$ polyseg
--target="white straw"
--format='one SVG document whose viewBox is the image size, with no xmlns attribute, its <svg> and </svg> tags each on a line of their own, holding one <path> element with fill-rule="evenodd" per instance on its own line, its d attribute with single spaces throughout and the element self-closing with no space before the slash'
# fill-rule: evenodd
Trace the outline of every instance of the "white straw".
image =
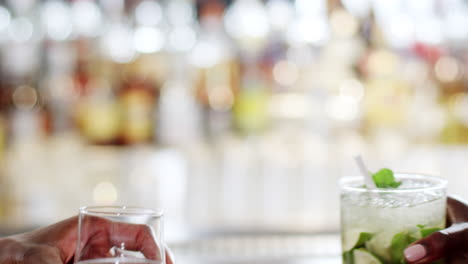
<svg viewBox="0 0 468 264">
<path fill-rule="evenodd" d="M 362 158 L 359 154 L 358 156 L 355 157 L 355 160 L 361 172 L 365 179 L 365 182 L 368 188 L 373 189 L 377 188 L 376 187 L 376 186 L 369 171 L 366 167 Z"/>
</svg>

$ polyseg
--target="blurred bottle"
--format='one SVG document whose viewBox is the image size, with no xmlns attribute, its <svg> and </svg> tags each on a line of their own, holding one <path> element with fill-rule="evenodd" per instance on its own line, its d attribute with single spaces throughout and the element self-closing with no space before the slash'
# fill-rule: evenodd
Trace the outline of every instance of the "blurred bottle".
<svg viewBox="0 0 468 264">
<path fill-rule="evenodd" d="M 73 89 L 72 93 L 76 95 L 71 105 L 72 109 L 72 114 L 73 118 L 74 126 L 78 131 L 83 133 L 84 129 L 84 125 L 83 121 L 82 112 L 86 105 L 86 100 L 89 95 L 92 78 L 91 74 L 93 69 L 92 66 L 93 62 L 96 58 L 91 51 L 92 49 L 92 44 L 89 40 L 80 38 L 74 42 L 74 48 L 76 52 L 76 56 L 75 67 L 71 74 L 71 78 L 73 83 Z"/>
<path fill-rule="evenodd" d="M 441 91 L 440 101 L 446 110 L 446 118 L 440 137 L 441 143 L 452 144 L 464 144 L 468 143 L 468 120 L 467 116 L 468 102 L 468 96 L 466 92 L 466 84 L 464 84 L 461 74 L 461 64 L 455 57 L 449 56 L 441 56 L 434 65 L 434 76 L 437 80 Z"/>
<path fill-rule="evenodd" d="M 409 106 L 411 88 L 408 82 L 402 78 L 402 67 L 404 60 L 395 50 L 390 49 L 388 44 L 382 33 L 381 27 L 377 22 L 375 16 L 371 16 L 371 20 L 367 22 L 369 27 L 368 48 L 366 53 L 361 63 L 362 74 L 365 79 L 366 93 L 364 104 L 365 118 L 368 130 L 391 129 L 398 129 L 403 127 L 406 116 L 407 110 Z"/>
<path fill-rule="evenodd" d="M 223 28 L 222 19 L 225 6 L 222 1 L 216 0 L 199 2 L 199 15 L 201 30 L 198 43 L 195 47 L 191 57 L 192 63 L 198 68 L 197 93 L 197 97 L 204 107 L 204 115 L 207 134 L 211 136 L 221 135 L 231 129 L 232 108 L 234 103 L 238 88 L 239 76 L 238 63 L 235 58 L 232 44 Z"/>
<path fill-rule="evenodd" d="M 41 81 L 41 93 L 43 97 L 44 113 L 47 118 L 46 128 L 49 133 L 59 134 L 72 131 L 74 128 L 73 115 L 74 105 L 81 93 L 80 91 L 85 85 L 84 75 L 81 76 L 75 75 L 76 81 L 73 80 L 74 75 L 76 55 L 73 44 L 66 42 L 60 42 L 50 41 L 45 44 L 45 54 L 43 71 Z M 81 64 L 79 68 L 79 71 L 83 70 Z"/>
<path fill-rule="evenodd" d="M 269 120 L 269 114 L 268 110 L 269 104 L 269 96 L 268 85 L 265 78 L 263 77 L 260 66 L 251 62 L 248 62 L 242 76 L 241 87 L 236 99 L 234 107 L 234 116 L 236 127 L 241 133 L 248 134 L 254 134 L 261 133 L 265 128 L 266 130 Z"/>
<path fill-rule="evenodd" d="M 131 72 L 123 82 L 121 88 L 118 93 L 118 99 L 121 107 L 122 115 L 121 138 L 123 144 L 128 144 L 149 143 L 153 140 L 154 130 L 154 109 L 156 104 L 157 94 L 157 90 L 154 84 L 143 75 L 133 70 L 129 70 Z"/>
<path fill-rule="evenodd" d="M 11 119 L 10 120 L 12 140 L 13 142 L 22 144 L 31 141 L 40 141 L 47 132 L 47 117 L 43 108 L 43 98 L 41 98 L 37 88 L 39 86 L 38 77 L 36 72 L 30 72 L 30 73 L 13 76 L 10 76 L 11 102 L 10 108 L 9 110 Z"/>
<path fill-rule="evenodd" d="M 237 48 L 239 49 L 242 67 L 239 90 L 236 96 L 233 108 L 233 115 L 235 127 L 242 133 L 247 134 L 256 134 L 261 132 L 267 127 L 269 116 L 268 110 L 269 98 L 268 84 L 269 74 L 268 63 L 264 63 L 262 56 L 264 53 L 268 43 L 270 32 L 270 24 L 266 7 L 262 1 L 254 0 L 240 0 L 234 2 L 227 10 L 224 17 L 224 24 L 228 33 L 235 41 Z"/>
<path fill-rule="evenodd" d="M 80 43 L 84 43 L 80 41 L 78 41 L 77 46 L 77 51 L 78 55 L 77 57 L 75 70 L 73 74 L 73 77 L 75 93 L 79 96 L 86 96 L 89 88 L 88 85 L 90 81 L 89 64 L 91 62 L 88 62 L 86 57 L 82 54 L 88 51 L 88 49 L 80 48 L 79 42 Z"/>
<path fill-rule="evenodd" d="M 96 69 L 95 74 L 90 80 L 88 86 L 88 91 L 87 95 L 83 97 L 79 105 L 78 113 L 82 133 L 89 143 L 100 145 L 107 145 L 118 144 L 121 128 L 121 110 L 117 101 L 115 92 L 112 87 L 115 87 L 115 78 L 111 75 L 114 71 L 112 69 L 113 62 L 105 61 L 100 63 L 99 68 Z"/>
<path fill-rule="evenodd" d="M 196 143 L 202 141 L 202 130 L 201 109 L 200 105 L 196 100 L 192 77 L 189 70 L 188 63 L 182 58 L 175 56 L 172 63 L 172 71 L 168 79 L 161 89 L 161 95 L 158 107 L 158 139 L 159 143 L 166 145 L 184 148 L 192 147 Z"/>
</svg>

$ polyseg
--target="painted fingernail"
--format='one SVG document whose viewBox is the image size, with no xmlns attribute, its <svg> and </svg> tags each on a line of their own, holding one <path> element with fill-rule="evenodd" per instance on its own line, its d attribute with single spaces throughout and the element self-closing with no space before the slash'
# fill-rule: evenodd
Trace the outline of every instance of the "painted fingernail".
<svg viewBox="0 0 468 264">
<path fill-rule="evenodd" d="M 415 244 L 405 249 L 404 252 L 405 257 L 408 261 L 412 262 L 420 260 L 426 256 L 427 252 L 426 253 L 426 249 L 423 245 L 417 244 Z"/>
</svg>

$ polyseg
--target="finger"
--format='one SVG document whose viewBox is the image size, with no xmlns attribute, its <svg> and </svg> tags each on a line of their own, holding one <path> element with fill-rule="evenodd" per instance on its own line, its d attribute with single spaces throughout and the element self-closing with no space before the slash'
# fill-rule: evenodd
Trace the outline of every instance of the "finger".
<svg viewBox="0 0 468 264">
<path fill-rule="evenodd" d="M 107 253 L 113 246 L 126 250 L 139 251 L 144 254 L 147 259 L 160 260 L 163 249 L 158 244 L 154 230 L 149 225 L 133 224 L 112 221 L 104 218 L 92 216 L 86 216 L 82 221 L 82 228 L 81 232 L 82 236 L 81 241 L 82 239 L 81 245 L 93 245 L 90 250 L 94 251 L 94 248 L 101 249 L 98 253 L 102 255 Z"/>
<path fill-rule="evenodd" d="M 23 259 L 23 264 L 61 264 L 63 263 L 61 257 L 60 251 L 59 249 L 47 246 L 35 246 L 27 249 L 24 254 Z"/>
<path fill-rule="evenodd" d="M 103 218 L 96 217 L 92 216 L 87 216 L 80 219 L 80 231 L 78 236 L 79 240 L 77 254 L 74 259 L 83 260 L 94 258 L 101 258 L 106 257 L 111 247 L 111 244 L 109 239 L 108 230 L 104 227 L 108 226 L 109 221 Z"/>
<path fill-rule="evenodd" d="M 61 253 L 62 262 L 68 262 L 72 260 L 76 248 L 78 219 L 77 217 L 73 217 L 52 225 L 36 230 L 32 232 L 21 234 L 14 236 L 15 239 L 19 241 L 27 241 L 33 243 L 51 246 L 59 249 Z"/>
<path fill-rule="evenodd" d="M 446 229 L 433 233 L 433 234 L 414 243 L 404 250 L 405 260 L 410 264 L 422 264 L 431 263 L 434 261 L 453 255 L 466 249 L 468 240 L 468 223 L 463 223 L 461 224 L 456 224 Z"/>
<path fill-rule="evenodd" d="M 153 230 L 150 226 L 144 225 L 131 224 L 118 222 L 112 222 L 109 228 L 110 240 L 112 244 L 118 247 L 124 246 L 127 250 L 139 251 L 144 254 L 146 258 L 156 260 L 160 260 L 161 258 L 160 248 L 158 244 Z"/>
<path fill-rule="evenodd" d="M 99 232 L 101 233 L 97 233 L 91 238 L 90 238 L 81 250 L 78 259 L 82 260 L 99 258 L 103 258 L 110 257 L 109 250 L 111 248 L 111 244 L 108 237 L 107 233 L 103 232 Z"/>
<path fill-rule="evenodd" d="M 172 251 L 166 246 L 165 248 L 166 260 L 166 264 L 175 264 L 175 258 Z"/>
<path fill-rule="evenodd" d="M 464 201 L 460 198 L 451 196 L 453 197 L 447 197 L 447 226 L 449 226 L 454 223 L 457 223 L 468 222 L 468 203 Z"/>
<path fill-rule="evenodd" d="M 462 253 L 452 256 L 449 257 L 445 259 L 445 263 L 456 264 L 466 264 L 468 259 L 468 254 L 466 253 Z"/>
</svg>

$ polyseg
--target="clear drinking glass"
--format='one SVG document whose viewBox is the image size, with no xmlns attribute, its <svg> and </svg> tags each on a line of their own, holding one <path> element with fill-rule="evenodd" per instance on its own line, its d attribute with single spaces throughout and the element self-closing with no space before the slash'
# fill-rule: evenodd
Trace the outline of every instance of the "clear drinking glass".
<svg viewBox="0 0 468 264">
<path fill-rule="evenodd" d="M 143 264 L 165 264 L 165 257 L 163 235 L 163 216 L 162 212 L 144 208 L 121 206 L 98 206 L 96 207 L 86 207 L 80 208 L 79 217 L 79 225 L 77 237 L 77 244 L 75 258 L 75 263 L 84 264 L 93 264 L 97 263 L 112 264 L 124 264 L 128 263 Z"/>
<path fill-rule="evenodd" d="M 342 178 L 340 182 L 341 202 L 341 233 L 343 256 L 343 264 L 352 263 L 356 264 L 365 263 L 402 263 L 403 251 L 406 246 L 432 232 L 445 227 L 446 207 L 446 180 L 440 178 L 422 175 L 412 174 L 395 173 L 396 181 L 402 181 L 401 187 L 393 189 L 366 189 L 363 177 Z"/>
</svg>

